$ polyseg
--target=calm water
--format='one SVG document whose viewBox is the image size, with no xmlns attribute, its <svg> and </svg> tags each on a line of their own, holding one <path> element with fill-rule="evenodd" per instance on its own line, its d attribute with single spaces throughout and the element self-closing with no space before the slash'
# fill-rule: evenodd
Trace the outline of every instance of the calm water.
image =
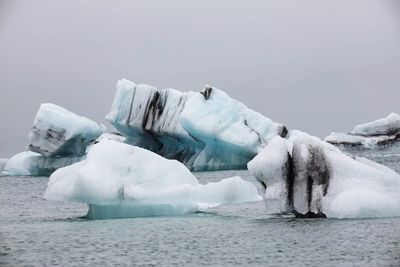
<svg viewBox="0 0 400 267">
<path fill-rule="evenodd" d="M 80 266 L 84 265 L 97 266 L 185 266 L 189 265 L 228 266 L 234 265 L 259 266 L 400 266 L 400 218 L 351 220 L 319 219 L 271 218 L 264 214 L 264 207 L 262 202 L 253 203 L 236 206 L 223 206 L 215 209 L 208 213 L 202 213 L 185 216 L 91 221 L 79 218 L 85 215 L 87 210 L 85 205 L 46 201 L 42 197 L 48 181 L 46 177 L 29 178 L 25 177 L 0 177 L 0 266 Z M 245 171 L 195 173 L 201 182 L 215 181 L 225 177 L 239 175 L 249 180 L 254 179 Z M 399 156 L 393 155 L 378 159 L 399 171 Z"/>
</svg>

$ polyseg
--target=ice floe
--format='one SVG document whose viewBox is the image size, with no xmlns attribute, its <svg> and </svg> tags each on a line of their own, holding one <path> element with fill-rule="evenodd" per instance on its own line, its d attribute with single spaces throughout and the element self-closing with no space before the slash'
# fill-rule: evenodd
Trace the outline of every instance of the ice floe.
<svg viewBox="0 0 400 267">
<path fill-rule="evenodd" d="M 66 167 L 59 169 L 51 175 L 44 197 L 51 200 L 79 202 L 89 204 L 88 217 L 96 219 L 107 218 L 136 217 L 170 215 L 179 215 L 193 212 L 226 203 L 237 203 L 255 201 L 262 199 L 257 192 L 256 187 L 250 182 L 245 181 L 238 177 L 227 178 L 215 183 L 200 184 L 187 168 L 181 163 L 175 160 L 168 160 L 150 151 L 134 146 L 106 139 L 104 139 L 89 149 L 86 159 Z"/>
<path fill-rule="evenodd" d="M 268 213 L 278 213 L 293 212 L 299 217 L 320 217 L 349 218 L 400 216 L 400 175 L 387 167 L 364 158 L 348 156 L 334 146 L 299 131 L 290 131 L 286 139 L 276 137 L 265 147 L 263 151 L 248 164 L 248 169 L 256 178 L 259 184 L 259 188 L 263 194 Z"/>
</svg>

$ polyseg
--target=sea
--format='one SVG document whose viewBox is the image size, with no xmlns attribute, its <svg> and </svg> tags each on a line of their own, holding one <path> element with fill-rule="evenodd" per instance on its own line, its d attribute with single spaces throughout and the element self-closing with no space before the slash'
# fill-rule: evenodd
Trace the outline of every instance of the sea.
<svg viewBox="0 0 400 267">
<path fill-rule="evenodd" d="M 362 219 L 297 219 L 290 216 L 272 216 L 265 214 L 264 203 L 260 202 L 221 206 L 205 212 L 182 216 L 158 217 L 107 220 L 91 220 L 85 219 L 87 207 L 81 204 L 49 201 L 42 199 L 49 177 L 0 177 L 0 266 L 374 266 L 400 266 L 400 218 Z M 239 176 L 254 183 L 254 178 L 246 171 L 194 172 L 202 184 L 228 177 Z M 362 152 L 362 155 L 384 164 L 400 172 L 400 154 L 381 154 Z"/>
</svg>

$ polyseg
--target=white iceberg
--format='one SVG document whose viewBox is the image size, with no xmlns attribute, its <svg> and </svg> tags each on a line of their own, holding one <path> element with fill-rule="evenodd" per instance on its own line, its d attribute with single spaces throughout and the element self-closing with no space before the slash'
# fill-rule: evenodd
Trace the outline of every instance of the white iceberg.
<svg viewBox="0 0 400 267">
<path fill-rule="evenodd" d="M 257 179 L 257 184 L 266 204 L 267 213 L 274 214 L 286 213 L 292 211 L 292 204 L 289 198 L 292 194 L 291 191 L 293 187 L 292 158 L 288 151 L 287 140 L 280 137 L 275 137 L 253 160 L 248 163 L 248 169 L 252 175 Z"/>
<path fill-rule="evenodd" d="M 120 80 L 117 84 L 117 89 L 111 110 L 106 118 L 120 133 L 127 137 L 127 143 L 148 149 L 170 159 L 177 159 L 193 170 L 209 170 L 238 169 L 245 168 L 248 161 L 252 159 L 270 139 L 277 135 L 285 136 L 287 132 L 286 126 L 275 122 L 248 108 L 244 105 L 216 88 L 207 86 L 205 90 L 199 93 L 193 92 L 184 93 L 173 89 L 166 89 L 160 90 L 147 85 L 137 85 L 127 80 Z"/>
<path fill-rule="evenodd" d="M 225 203 L 235 203 L 257 201 L 261 199 L 254 185 L 238 177 L 228 178 L 216 183 L 200 184 L 185 166 L 176 160 L 168 160 L 150 151 L 137 147 L 106 139 L 92 146 L 87 155 L 86 159 L 69 166 L 59 169 L 51 175 L 44 197 L 49 200 L 79 202 L 89 204 L 88 217 L 94 219 L 132 217 L 178 215 L 194 212 L 206 208 Z"/>
<path fill-rule="evenodd" d="M 268 212 L 272 213 L 293 212 L 299 217 L 359 218 L 372 217 L 387 217 L 400 216 L 400 175 L 394 171 L 382 165 L 363 158 L 356 157 L 352 158 L 346 155 L 335 147 L 314 137 L 297 131 L 291 131 L 286 140 L 276 136 L 265 149 L 248 164 L 248 169 L 256 178 L 259 183 L 259 189 L 263 195 Z"/>
<path fill-rule="evenodd" d="M 355 126 L 355 128 L 349 133 L 336 133 L 334 132 L 325 138 L 325 142 L 326 141 L 332 144 L 342 146 L 346 146 L 361 147 L 369 149 L 376 149 L 377 147 L 398 145 L 400 142 L 400 115 L 396 113 L 390 113 L 387 117 L 363 124 Z"/>
<path fill-rule="evenodd" d="M 104 138 L 111 138 L 124 140 L 121 136 L 109 134 L 102 134 L 106 129 L 104 125 L 101 125 L 87 118 L 79 116 L 63 108 L 53 104 L 46 103 L 41 105 L 38 112 L 35 117 L 33 126 L 29 134 L 29 140 L 28 151 L 22 152 L 12 157 L 5 166 L 2 175 L 19 176 L 48 176 L 57 169 L 71 164 L 84 159 L 87 147 L 94 142 L 100 135 Z"/>
<path fill-rule="evenodd" d="M 46 157 L 37 153 L 30 151 L 25 151 L 17 154 L 7 161 L 1 174 L 9 176 L 48 176 L 52 173 L 57 169 L 74 163 L 82 160 L 85 156 L 71 157 Z"/>
<path fill-rule="evenodd" d="M 370 122 L 355 126 L 354 130 L 350 134 L 357 135 L 366 136 L 387 135 L 391 135 L 400 133 L 400 115 L 396 113 L 392 113 L 387 116 L 387 117 L 375 120 L 375 121 Z"/>
<path fill-rule="evenodd" d="M 53 156 L 67 157 L 74 156 L 80 156 L 84 155 L 87 145 L 91 143 L 105 131 L 105 126 L 99 124 L 87 118 L 75 114 L 59 106 L 49 103 L 41 104 L 34 120 L 34 123 L 29 135 L 29 142 L 28 149 L 48 157 Z"/>
</svg>

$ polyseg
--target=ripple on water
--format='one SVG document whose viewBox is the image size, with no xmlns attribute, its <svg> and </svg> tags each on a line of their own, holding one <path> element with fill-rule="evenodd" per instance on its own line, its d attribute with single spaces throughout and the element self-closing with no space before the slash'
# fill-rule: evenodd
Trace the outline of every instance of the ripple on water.
<svg viewBox="0 0 400 267">
<path fill-rule="evenodd" d="M 87 206 L 79 204 L 45 201 L 42 196 L 48 181 L 46 177 L 0 177 L 0 266 L 17 266 L 26 265 L 47 266 L 51 265 L 72 266 L 90 265 L 95 266 L 112 265 L 129 266 L 133 265 L 156 266 L 214 265 L 275 266 L 302 266 L 400 266 L 400 218 L 355 220 L 315 219 L 298 219 L 265 215 L 263 202 L 248 203 L 241 205 L 226 205 L 212 209 L 210 212 L 183 216 L 92 221 L 81 218 L 87 213 Z M 196 173 L 202 183 L 240 174 L 245 180 L 254 181 L 247 171 L 225 171 Z"/>
</svg>

